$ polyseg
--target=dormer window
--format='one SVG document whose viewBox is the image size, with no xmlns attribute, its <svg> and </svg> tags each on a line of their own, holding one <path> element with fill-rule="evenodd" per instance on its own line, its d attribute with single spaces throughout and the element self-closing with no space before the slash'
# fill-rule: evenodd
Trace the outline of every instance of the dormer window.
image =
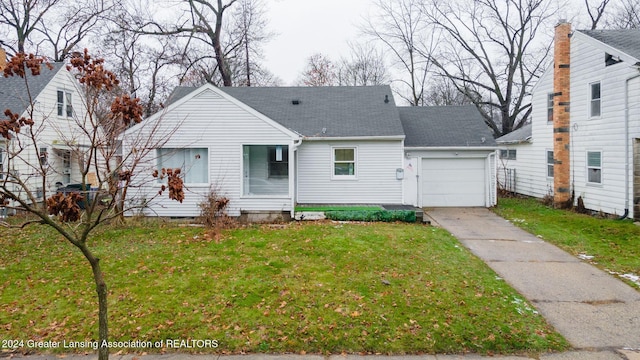
<svg viewBox="0 0 640 360">
<path fill-rule="evenodd" d="M 73 117 L 72 97 L 72 93 L 68 91 L 58 90 L 57 93 L 57 115 L 61 117 Z"/>
</svg>

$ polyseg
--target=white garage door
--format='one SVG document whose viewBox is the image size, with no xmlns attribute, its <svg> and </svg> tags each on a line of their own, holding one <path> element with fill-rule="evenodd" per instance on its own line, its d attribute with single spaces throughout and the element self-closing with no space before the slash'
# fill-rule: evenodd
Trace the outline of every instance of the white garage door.
<svg viewBox="0 0 640 360">
<path fill-rule="evenodd" d="M 462 207 L 485 206 L 486 179 L 485 178 L 485 158 L 456 158 L 452 159 L 422 159 L 422 174 L 421 178 L 422 192 L 422 206 L 427 207 Z"/>
</svg>

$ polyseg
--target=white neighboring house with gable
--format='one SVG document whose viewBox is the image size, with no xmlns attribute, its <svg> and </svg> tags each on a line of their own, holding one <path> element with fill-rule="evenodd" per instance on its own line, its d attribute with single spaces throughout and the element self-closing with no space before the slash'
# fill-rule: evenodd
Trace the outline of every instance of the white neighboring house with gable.
<svg viewBox="0 0 640 360">
<path fill-rule="evenodd" d="M 25 79 L 15 76 L 5 77 L 0 75 L 0 109 L 5 120 L 4 110 L 8 109 L 29 119 L 29 108 L 34 103 L 33 116 L 37 148 L 33 147 L 32 142 L 24 130 L 18 136 L 27 145 L 18 158 L 10 159 L 10 155 L 18 146 L 17 139 L 7 140 L 0 138 L 0 182 L 7 185 L 9 191 L 14 191 L 24 199 L 25 193 L 16 185 L 7 183 L 15 178 L 29 184 L 39 202 L 57 191 L 58 187 L 81 182 L 79 162 L 68 145 L 70 141 L 80 142 L 83 137 L 75 125 L 76 116 L 82 116 L 81 110 L 83 106 L 82 95 L 76 86 L 76 82 L 63 63 L 51 63 L 52 70 L 43 64 L 40 75 L 32 76 L 29 72 Z M 47 182 L 43 187 L 40 167 L 42 163 L 47 175 Z"/>
<path fill-rule="evenodd" d="M 570 57 L 568 82 L 558 81 L 554 84 L 554 69 L 549 69 L 533 90 L 531 134 L 510 134 L 497 139 L 502 154 L 507 157 L 512 150 L 517 160 L 501 159 L 498 172 L 499 176 L 510 170 L 516 171 L 515 192 L 538 197 L 555 194 L 553 184 L 559 177 L 560 162 L 554 154 L 554 139 L 559 132 L 569 133 L 569 140 L 560 145 L 570 151 L 569 160 L 570 166 L 566 168 L 568 183 L 561 185 L 569 188 L 575 196 L 575 201 L 580 198 L 587 209 L 640 219 L 640 30 L 577 30 L 568 35 L 570 39 Z M 570 125 L 562 130 L 554 130 L 553 119 L 559 105 L 569 110 Z M 570 98 L 569 104 L 558 104 L 557 94 L 568 91 Z M 557 32 L 556 36 L 568 36 Z M 556 48 L 556 56 L 561 49 Z"/>
<path fill-rule="evenodd" d="M 470 132 L 459 132 L 452 123 L 453 117 L 444 112 L 433 114 L 422 108 L 413 112 L 396 106 L 389 86 L 351 87 L 253 87 L 219 88 L 208 84 L 195 88 L 176 88 L 163 110 L 128 130 L 123 136 L 124 152 L 131 151 L 128 138 L 144 134 L 150 128 L 160 129 L 159 133 L 169 137 L 165 144 L 146 160 L 147 171 L 138 171 L 136 182 L 142 181 L 146 186 L 129 190 L 129 199 L 145 206 L 143 213 L 150 216 L 193 217 L 200 213 L 198 205 L 212 188 L 230 200 L 228 214 L 234 216 L 261 213 L 292 214 L 296 204 L 406 204 L 418 206 L 492 206 L 495 202 L 495 171 L 495 143 L 477 111 L 466 107 L 455 113 L 474 126 Z M 181 168 L 187 190 L 182 205 L 156 196 L 161 184 L 149 176 L 154 169 Z M 450 181 L 468 164 L 483 167 L 465 174 L 472 176 L 473 196 L 459 194 L 468 191 L 469 182 Z M 432 131 L 435 135 L 450 132 L 442 146 L 429 147 L 429 138 L 417 133 Z M 461 158 L 474 158 L 470 163 L 454 161 Z M 445 182 L 438 174 L 449 176 Z M 457 141 L 446 144 L 447 139 Z"/>
</svg>

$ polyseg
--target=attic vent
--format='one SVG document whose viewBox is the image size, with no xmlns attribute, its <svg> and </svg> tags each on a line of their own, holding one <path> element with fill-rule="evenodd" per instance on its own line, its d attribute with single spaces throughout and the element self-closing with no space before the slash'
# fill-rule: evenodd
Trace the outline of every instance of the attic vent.
<svg viewBox="0 0 640 360">
<path fill-rule="evenodd" d="M 389 99 L 388 95 L 385 95 L 384 101 L 385 105 L 387 103 L 389 103 Z"/>
<path fill-rule="evenodd" d="M 617 56 L 616 56 L 606 53 L 605 56 L 605 65 L 608 66 L 616 64 L 622 62 L 622 60 Z"/>
<path fill-rule="evenodd" d="M 301 100 L 297 99 L 294 99 L 290 102 L 294 105 L 297 105 L 301 104 Z"/>
</svg>

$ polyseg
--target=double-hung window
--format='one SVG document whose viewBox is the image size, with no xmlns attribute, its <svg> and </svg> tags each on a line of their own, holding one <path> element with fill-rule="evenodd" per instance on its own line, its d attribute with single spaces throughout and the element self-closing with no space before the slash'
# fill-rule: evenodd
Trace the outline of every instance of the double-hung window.
<svg viewBox="0 0 640 360">
<path fill-rule="evenodd" d="M 180 168 L 183 175 L 184 184 L 204 184 L 209 182 L 208 179 L 209 175 L 208 168 L 209 163 L 208 158 L 208 150 L 205 148 L 185 148 L 181 149 L 175 148 L 163 148 L 157 150 L 158 161 L 158 169 L 173 169 Z"/>
<path fill-rule="evenodd" d="M 554 163 L 555 163 L 554 159 L 554 155 L 553 151 L 547 150 L 546 153 L 547 174 L 547 177 L 551 177 L 550 178 L 554 177 Z"/>
<path fill-rule="evenodd" d="M 602 152 L 598 151 L 587 151 L 587 177 L 588 183 L 597 184 L 602 184 Z"/>
<path fill-rule="evenodd" d="M 58 90 L 57 93 L 57 115 L 61 117 L 73 117 L 72 97 L 72 93 L 68 91 Z"/>
<path fill-rule="evenodd" d="M 332 174 L 334 179 L 352 179 L 356 178 L 357 172 L 357 149 L 352 147 L 348 148 L 337 147 L 333 149 L 333 170 Z"/>
<path fill-rule="evenodd" d="M 590 83 L 590 117 L 599 117 L 601 114 L 601 86 L 600 82 Z"/>
</svg>

